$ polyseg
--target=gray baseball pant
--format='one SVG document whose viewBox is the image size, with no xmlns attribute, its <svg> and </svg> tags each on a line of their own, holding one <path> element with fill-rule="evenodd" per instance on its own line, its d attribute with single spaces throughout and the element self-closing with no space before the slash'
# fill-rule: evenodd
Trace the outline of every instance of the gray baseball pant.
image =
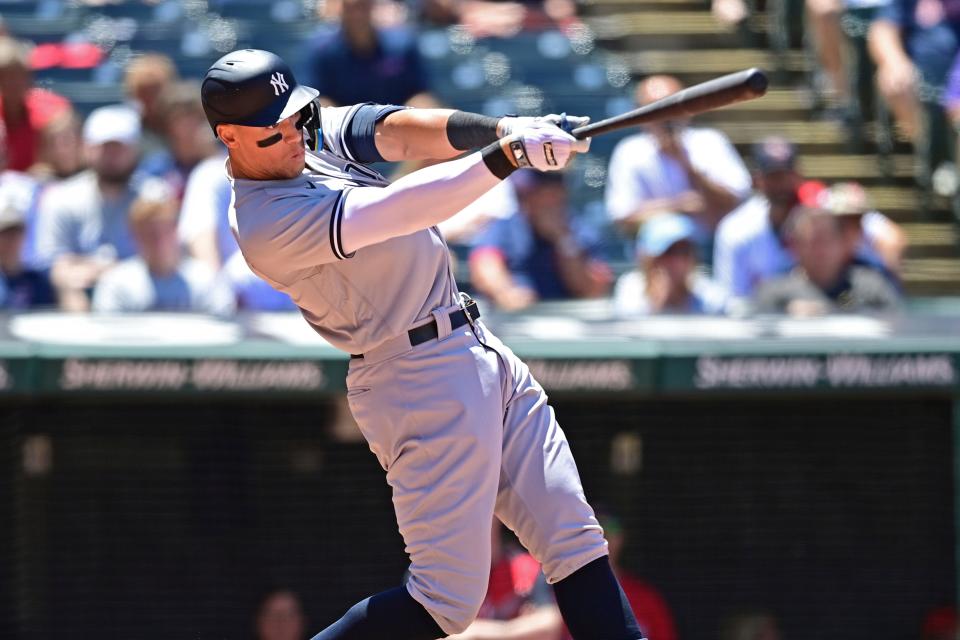
<svg viewBox="0 0 960 640">
<path fill-rule="evenodd" d="M 603 532 L 586 500 L 571 451 L 542 387 L 535 381 L 526 365 L 479 321 L 450 331 L 449 315 L 457 306 L 435 311 L 440 337 L 411 348 L 404 334 L 351 361 L 347 381 L 349 405 L 363 435 L 386 472 L 399 527 L 411 562 L 408 591 L 449 635 L 461 632 L 473 621 L 486 594 L 491 561 L 490 522 L 494 514 L 517 535 L 521 542 L 542 565 L 548 583 L 555 583 L 608 552 Z"/>
</svg>

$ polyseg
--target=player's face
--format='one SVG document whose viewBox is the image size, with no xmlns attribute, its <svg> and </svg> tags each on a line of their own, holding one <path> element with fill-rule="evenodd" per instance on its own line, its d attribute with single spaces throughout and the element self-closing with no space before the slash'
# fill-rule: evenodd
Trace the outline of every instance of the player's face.
<svg viewBox="0 0 960 640">
<path fill-rule="evenodd" d="M 305 150 L 302 133 L 295 125 L 300 116 L 295 114 L 277 124 L 267 127 L 250 127 L 235 125 L 221 125 L 219 129 L 221 138 L 229 150 L 232 167 L 235 177 L 258 180 L 290 179 L 300 175 L 305 165 Z"/>
</svg>

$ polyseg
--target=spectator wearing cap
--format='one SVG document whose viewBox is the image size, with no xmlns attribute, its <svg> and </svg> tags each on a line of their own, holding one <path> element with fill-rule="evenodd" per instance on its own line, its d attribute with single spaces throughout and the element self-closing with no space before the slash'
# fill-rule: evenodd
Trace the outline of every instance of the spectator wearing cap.
<svg viewBox="0 0 960 640">
<path fill-rule="evenodd" d="M 716 129 L 691 127 L 684 120 L 671 120 L 647 126 L 646 132 L 625 138 L 616 146 L 610 160 L 605 198 L 608 214 L 631 238 L 646 220 L 660 213 L 677 212 L 692 216 L 704 230 L 705 240 L 710 236 L 721 219 L 750 194 L 750 176 L 738 154 L 726 137 Z M 683 89 L 683 85 L 675 78 L 668 76 L 653 76 L 640 83 L 637 89 L 637 102 L 642 105 L 664 98 Z"/>
<path fill-rule="evenodd" d="M 340 25 L 332 29 L 325 29 L 314 39 L 307 57 L 310 73 L 310 85 L 319 90 L 322 102 L 327 105 L 348 105 L 370 102 L 382 104 L 405 104 L 418 107 L 433 107 L 438 103 L 429 92 L 428 78 L 417 46 L 416 33 L 406 28 L 377 29 L 373 21 L 374 0 L 342 0 Z"/>
<path fill-rule="evenodd" d="M 795 259 L 789 251 L 783 236 L 783 226 L 794 207 L 799 203 L 799 192 L 805 181 L 797 166 L 796 148 L 784 138 L 773 136 L 760 141 L 753 149 L 755 195 L 728 216 L 718 228 L 715 240 L 713 266 L 715 279 L 732 298 L 745 300 L 750 298 L 761 283 L 790 270 L 795 265 Z M 896 269 L 904 244 L 902 230 L 878 212 L 863 225 L 864 241 L 882 259 L 892 272 Z"/>
<path fill-rule="evenodd" d="M 516 173 L 511 179 L 516 192 L 518 208 L 511 216 L 491 222 L 475 240 L 469 259 L 471 281 L 480 293 L 488 297 L 502 310 L 521 310 L 539 300 L 600 297 L 608 292 L 612 279 L 608 266 L 590 255 L 599 243 L 591 230 L 574 226 L 563 175 L 559 173 L 542 173 L 529 170 Z"/>
<path fill-rule="evenodd" d="M 161 97 L 170 85 L 178 79 L 178 74 L 172 59 L 162 53 L 146 53 L 134 57 L 127 66 L 124 77 L 124 90 L 131 107 L 140 114 L 143 134 L 142 147 L 145 152 L 150 153 L 163 149 L 167 146 L 165 138 L 165 123 L 161 107 Z"/>
<path fill-rule="evenodd" d="M 765 282 L 758 288 L 754 300 L 754 310 L 761 313 L 785 313 L 796 316 L 810 316 L 838 312 L 888 311 L 899 306 L 899 294 L 880 271 L 855 263 L 853 249 L 845 237 L 838 217 L 821 208 L 799 206 L 791 213 L 784 230 L 790 249 L 796 260 L 796 266 L 788 273 Z"/>
<path fill-rule="evenodd" d="M 57 116 L 69 110 L 70 106 L 66 99 L 49 91 L 34 87 L 29 64 L 29 45 L 8 37 L 0 36 L 0 112 L 7 136 L 7 165 L 9 169 L 22 172 L 26 171 L 37 161 L 41 143 L 41 132 Z"/>
<path fill-rule="evenodd" d="M 614 292 L 614 305 L 618 315 L 647 315 L 664 313 L 683 314 L 698 314 L 721 313 L 724 307 L 724 292 L 697 270 L 695 242 L 697 231 L 695 225 L 688 216 L 675 213 L 664 213 L 649 219 L 639 232 L 636 244 L 637 268 L 624 274 L 618 279 Z"/>
<path fill-rule="evenodd" d="M 837 217 L 845 242 L 852 252 L 854 263 L 879 271 L 895 286 L 899 288 L 903 254 L 908 241 L 901 229 L 887 218 L 869 206 L 867 194 L 860 184 L 853 182 L 836 183 L 815 196 L 815 204 Z"/>
<path fill-rule="evenodd" d="M 100 312 L 136 312 L 161 311 L 200 312 L 226 316 L 234 311 L 235 305 L 232 291 L 216 277 L 216 273 L 200 261 L 182 255 L 177 235 L 178 206 L 164 183 L 146 184 L 141 196 L 132 204 L 128 222 L 139 254 L 122 261 L 103 273 L 96 286 L 93 297 L 93 310 Z"/>
<path fill-rule="evenodd" d="M 56 300 L 48 272 L 32 268 L 25 264 L 23 258 L 23 250 L 26 238 L 28 202 L 24 202 L 16 190 L 6 183 L 0 183 L 0 308 L 17 310 L 56 305 Z"/>
<path fill-rule="evenodd" d="M 94 110 L 84 123 L 83 138 L 89 169 L 47 189 L 41 200 L 38 216 L 37 244 L 39 261 L 51 267 L 51 277 L 59 296 L 61 307 L 67 310 L 81 311 L 89 309 L 88 293 L 104 270 L 118 260 L 134 255 L 136 250 L 128 224 L 128 212 L 137 195 L 130 180 L 140 156 L 140 120 L 138 114 L 127 106 L 115 105 Z"/>
<path fill-rule="evenodd" d="M 138 169 L 144 176 L 160 178 L 168 183 L 178 201 L 182 199 L 190 173 L 200 162 L 216 153 L 217 147 L 200 101 L 200 88 L 198 83 L 185 81 L 172 84 L 165 88 L 158 99 L 156 110 L 161 129 L 168 148 L 155 151 L 146 155 Z"/>
</svg>

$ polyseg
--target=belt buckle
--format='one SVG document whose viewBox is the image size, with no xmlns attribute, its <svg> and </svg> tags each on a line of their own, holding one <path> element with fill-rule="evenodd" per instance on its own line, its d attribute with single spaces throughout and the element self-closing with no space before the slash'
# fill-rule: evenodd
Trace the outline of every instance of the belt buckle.
<svg viewBox="0 0 960 640">
<path fill-rule="evenodd" d="M 463 311 L 467 320 L 471 327 L 474 327 L 475 319 L 471 314 L 468 307 L 477 303 L 467 294 L 463 292 L 459 292 L 461 308 Z"/>
</svg>

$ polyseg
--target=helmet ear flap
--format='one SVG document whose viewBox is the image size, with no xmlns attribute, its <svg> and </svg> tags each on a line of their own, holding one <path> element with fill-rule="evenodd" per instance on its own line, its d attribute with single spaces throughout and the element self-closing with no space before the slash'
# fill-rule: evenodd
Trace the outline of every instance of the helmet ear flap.
<svg viewBox="0 0 960 640">
<path fill-rule="evenodd" d="M 302 131 L 305 144 L 308 149 L 312 151 L 316 151 L 320 149 L 322 134 L 320 112 L 320 108 L 315 100 L 309 103 L 299 111 L 299 117 L 295 125 L 297 129 Z"/>
</svg>

